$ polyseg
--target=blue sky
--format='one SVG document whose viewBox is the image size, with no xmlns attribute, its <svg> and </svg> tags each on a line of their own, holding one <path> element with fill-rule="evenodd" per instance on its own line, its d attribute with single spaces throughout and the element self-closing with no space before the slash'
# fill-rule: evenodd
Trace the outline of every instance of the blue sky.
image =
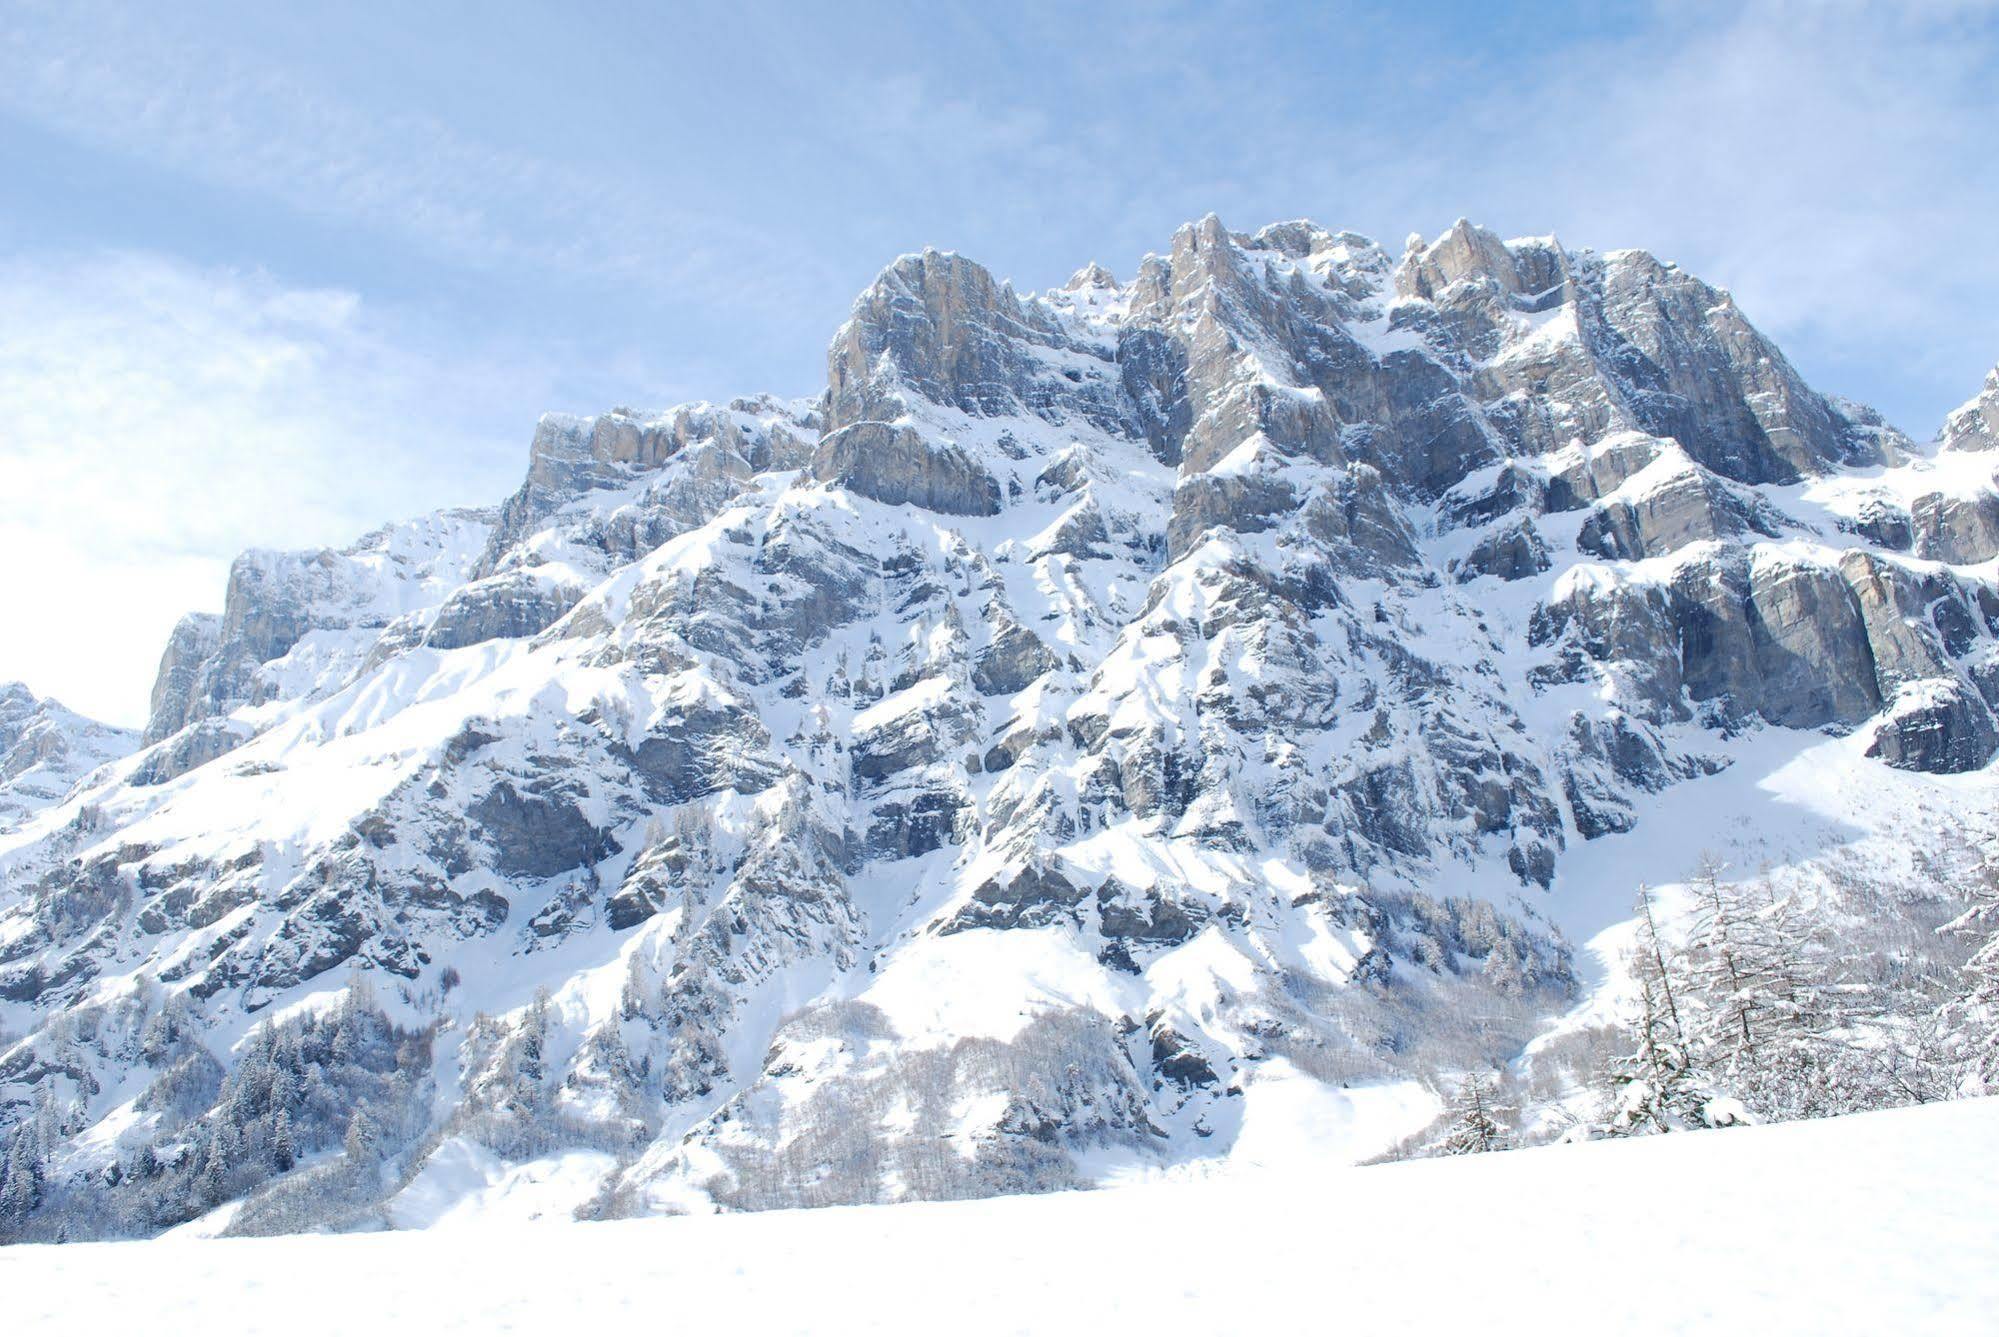
<svg viewBox="0 0 1999 1337">
<path fill-rule="evenodd" d="M 820 388 L 825 344 L 856 292 L 895 254 L 931 243 L 969 253 L 1025 288 L 1049 287 L 1092 258 L 1125 275 L 1182 222 L 1213 210 L 1238 229 L 1300 215 L 1389 243 L 1469 216 L 1507 235 L 1555 233 L 1571 246 L 1645 246 L 1729 288 L 1818 385 L 1874 403 L 1923 438 L 1999 358 L 1998 14 L 1993 4 L 1315 5 L 962 5 L 101 4 L 0 0 L 0 564 L 37 574 L 0 582 L 0 625 L 38 630 L 0 640 L 0 673 L 121 722 L 137 722 L 164 634 L 181 610 L 219 607 L 227 559 L 241 547 L 342 543 L 382 520 L 441 505 L 497 500 L 516 484 L 536 414 Z"/>
</svg>

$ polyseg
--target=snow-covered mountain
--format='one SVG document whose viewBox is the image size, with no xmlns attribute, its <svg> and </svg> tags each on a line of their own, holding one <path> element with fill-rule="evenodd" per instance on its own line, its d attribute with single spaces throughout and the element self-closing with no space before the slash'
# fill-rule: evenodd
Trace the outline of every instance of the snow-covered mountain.
<svg viewBox="0 0 1999 1337">
<path fill-rule="evenodd" d="M 139 742 L 135 734 L 85 718 L 52 699 L 39 698 L 20 683 L 0 683 L 0 831 L 11 829 L 35 813 L 61 800 L 80 780 L 100 766 L 128 755 Z"/>
<path fill-rule="evenodd" d="M 1809 888 L 1822 916 L 1922 970 L 1925 932 L 1957 913 L 1951 872 L 1993 835 L 1999 665 L 1999 372 L 1928 447 L 1805 382 L 1723 293 L 1639 250 L 1600 254 L 1458 226 L 1395 256 L 1361 237 L 1288 222 L 1245 236 L 1208 217 L 1121 283 L 1093 264 L 1059 290 L 1025 298 L 964 257 L 926 250 L 885 269 L 832 340 L 824 395 L 542 420 L 522 487 L 500 506 L 394 524 L 339 552 L 245 554 L 232 571 L 223 615 L 185 619 L 163 654 L 143 745 L 45 809 L 7 816 L 0 848 L 0 1123 L 38 1148 L 18 1201 L 105 1232 L 153 1231 L 202 1215 L 236 1230 L 431 1217 L 455 1204 L 533 1191 L 601 1215 L 940 1197 L 1071 1186 L 1293 1145 L 1345 1160 L 1377 1153 L 1435 1116 L 1437 1073 L 1510 1061 L 1559 1106 L 1620 986 L 1615 957 L 1635 882 L 1675 882 L 1702 848 Z"/>
</svg>

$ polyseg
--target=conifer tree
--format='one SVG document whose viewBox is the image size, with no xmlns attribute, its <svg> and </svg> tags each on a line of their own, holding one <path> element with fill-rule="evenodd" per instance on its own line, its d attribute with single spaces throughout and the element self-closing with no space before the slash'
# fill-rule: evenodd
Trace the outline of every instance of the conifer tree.
<svg viewBox="0 0 1999 1337">
<path fill-rule="evenodd" d="M 289 1112 L 281 1107 L 275 1118 L 271 1141 L 271 1163 L 274 1169 L 281 1173 L 290 1171 L 296 1165 L 296 1153 Z"/>
<path fill-rule="evenodd" d="M 344 1140 L 344 1152 L 355 1168 L 371 1167 L 376 1163 L 381 1139 L 379 1125 L 366 1107 L 361 1105 L 355 1109 L 349 1121 Z"/>
<path fill-rule="evenodd" d="M 1495 1102 L 1496 1085 L 1476 1072 L 1468 1072 L 1463 1077 L 1451 1105 L 1452 1122 L 1442 1144 L 1442 1153 L 1448 1155 L 1478 1154 L 1503 1149 L 1509 1142 L 1498 1118 L 1506 1111 Z"/>
<path fill-rule="evenodd" d="M 1759 956 L 1737 898 L 1723 887 L 1720 864 L 1704 853 L 1688 885 L 1695 901 L 1695 914 L 1687 945 L 1688 980 L 1707 1005 L 1704 1029 L 1708 1049 L 1728 1070 L 1755 1063 L 1764 1020 L 1766 963 Z"/>
<path fill-rule="evenodd" d="M 219 1142 L 211 1136 L 205 1147 L 201 1163 L 190 1192 L 190 1205 L 197 1212 L 202 1212 L 221 1204 L 226 1196 L 227 1161 Z"/>
<path fill-rule="evenodd" d="M 18 1226 L 30 1216 L 41 1201 L 44 1178 L 41 1149 L 31 1127 L 25 1125 L 17 1130 L 0 1169 L 0 1223 Z"/>
<path fill-rule="evenodd" d="M 1631 964 L 1637 992 L 1636 1043 L 1632 1052 L 1616 1060 L 1611 1068 L 1612 1110 L 1601 1132 L 1611 1136 L 1638 1135 L 1747 1122 L 1746 1114 L 1735 1101 L 1718 1097 L 1696 1074 L 1676 968 L 1659 932 L 1653 895 L 1642 883 L 1637 894 L 1637 938 Z"/>
</svg>

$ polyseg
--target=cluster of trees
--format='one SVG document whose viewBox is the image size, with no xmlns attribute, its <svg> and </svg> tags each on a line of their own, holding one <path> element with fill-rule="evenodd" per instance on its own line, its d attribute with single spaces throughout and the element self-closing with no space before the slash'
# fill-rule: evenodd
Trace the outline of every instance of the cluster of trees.
<svg viewBox="0 0 1999 1337">
<path fill-rule="evenodd" d="M 429 1066 L 427 1036 L 400 1033 L 376 1007 L 364 983 L 357 980 L 338 1007 L 324 1014 L 260 1027 L 250 1035 L 245 1051 L 223 1081 L 214 1106 L 184 1143 L 188 1164 L 199 1166 L 187 1187 L 189 1212 L 197 1214 L 295 1168 L 303 1159 L 339 1145 L 355 1172 L 372 1171 L 384 1154 L 413 1136 L 417 1088 Z"/>
<path fill-rule="evenodd" d="M 1089 1008 L 1044 1012 L 1009 1039 L 965 1038 L 947 1047 L 886 1054 L 878 1042 L 896 1034 L 887 1016 L 863 1001 L 803 1013 L 781 1028 L 772 1045 L 782 1064 L 793 1045 L 806 1053 L 835 1036 L 855 1058 L 850 1066 L 788 1092 L 785 1101 L 733 1101 L 724 1117 L 732 1127 L 707 1145 L 726 1170 L 702 1186 L 718 1202 L 737 1210 L 915 1200 L 942 1200 L 1085 1187 L 1073 1155 L 1091 1147 L 1150 1148 L 1164 1135 L 1152 1120 L 1145 1030 L 1120 1028 Z M 992 1093 L 1006 1093 L 1006 1104 L 989 1119 L 967 1120 L 965 1110 Z"/>
<path fill-rule="evenodd" d="M 5 1240 L 40 1207 L 44 1199 L 48 1157 L 68 1131 L 45 1087 L 32 1115 L 18 1123 L 4 1147 L 0 1147 L 0 1240 Z"/>
<path fill-rule="evenodd" d="M 337 1008 L 258 1027 L 248 1036 L 234 1069 L 226 1071 L 171 1001 L 148 1022 L 141 1049 L 158 1074 L 136 1102 L 153 1119 L 149 1136 L 128 1146 L 114 1165 L 78 1180 L 55 1173 L 51 1160 L 69 1131 L 45 1088 L 40 1112 L 16 1126 L 0 1171 L 0 1239 L 44 1239 L 149 1233 L 193 1218 L 336 1152 L 342 1175 L 363 1187 L 379 1188 L 381 1162 L 421 1133 L 425 1112 L 421 1089 L 430 1064 L 428 1034 L 400 1032 L 378 1008 L 364 982 L 357 979 Z"/>
<path fill-rule="evenodd" d="M 581 1037 L 570 1062 L 563 1062 L 550 992 L 542 987 L 515 1021 L 478 1016 L 469 1031 L 465 1050 L 470 1077 L 465 1098 L 445 1132 L 465 1135 L 510 1160 L 530 1159 L 563 1148 L 589 1147 L 620 1156 L 631 1154 L 651 1136 L 658 1100 L 656 1088 L 649 1084 L 649 1059 L 634 1059 L 617 1017 Z"/>
<path fill-rule="evenodd" d="M 1967 1093 L 1999 1094 L 1999 854 L 1989 855 L 1982 861 L 1971 894 L 1971 907 L 1942 930 L 1971 941 L 1975 947 L 1964 969 L 1962 987 L 1944 1011 L 1937 1028 L 1950 1056 L 1963 1066 L 1961 1085 Z"/>
<path fill-rule="evenodd" d="M 1856 948 L 1825 907 L 1806 907 L 1762 877 L 1731 884 L 1716 860 L 1703 856 L 1685 887 L 1689 903 L 1669 928 L 1659 895 L 1642 886 L 1637 896 L 1631 1010 L 1597 1079 L 1602 1098 L 1599 1113 L 1572 1135 L 1617 1137 L 1834 1115 L 1999 1091 L 1999 856 L 1987 854 L 1958 865 L 1943 890 L 1950 901 L 1970 907 L 1937 930 L 1939 941 L 1966 944 L 1971 954 L 1961 970 L 1942 964 L 1949 951 L 1922 959 Z M 1519 1142 L 1523 1097 L 1503 1075 L 1470 1072 L 1460 1080 L 1440 1124 L 1398 1154 L 1461 1154 L 1499 1149 Z"/>
<path fill-rule="evenodd" d="M 1997 1010 L 1990 1005 L 1999 963 L 1999 867 L 1989 858 L 1977 865 L 1969 892 L 1974 908 L 1942 930 L 1950 935 L 1983 934 L 1986 939 L 1954 988 L 1926 972 L 1864 971 L 1822 914 L 1812 916 L 1761 878 L 1729 884 L 1715 860 L 1704 857 L 1687 885 L 1693 904 L 1683 941 L 1673 942 L 1660 928 L 1655 897 L 1641 886 L 1632 972 L 1637 995 L 1633 1042 L 1610 1068 L 1611 1103 L 1600 1131 L 1615 1136 L 1767 1120 L 1810 1118 L 1940 1099 L 1981 1089 L 1989 1080 Z"/>
</svg>

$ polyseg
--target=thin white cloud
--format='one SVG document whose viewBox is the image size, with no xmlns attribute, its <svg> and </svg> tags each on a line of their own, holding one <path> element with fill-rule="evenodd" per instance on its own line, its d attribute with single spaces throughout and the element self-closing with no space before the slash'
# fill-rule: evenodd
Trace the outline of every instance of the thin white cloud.
<svg viewBox="0 0 1999 1337">
<path fill-rule="evenodd" d="M 148 255 L 95 256 L 0 261 L 0 498 L 0 623 L 14 632 L 0 643 L 0 679 L 19 678 L 81 710 L 124 724 L 141 721 L 155 660 L 175 619 L 191 606 L 219 607 L 228 562 L 241 547 L 343 545 L 382 521 L 435 505 L 496 500 L 516 482 L 529 421 L 497 425 L 491 407 L 498 387 L 533 377 L 530 369 L 457 354 L 441 356 L 346 292 L 291 289 L 255 274 L 200 270 Z"/>
<path fill-rule="evenodd" d="M 665 175 L 600 172 L 481 140 L 433 116 L 351 101 L 295 70 L 259 62 L 246 53 L 182 34 L 172 8 L 118 7 L 82 0 L 52 4 L 26 0 L 0 19 L 0 109 L 88 144 L 132 155 L 202 182 L 280 203 L 310 218 L 366 227 L 420 246 L 439 259 L 497 270 L 524 265 L 685 298 L 782 305 L 815 270 L 815 257 L 767 243 L 757 221 L 719 216 L 689 204 L 703 193 Z M 523 96 L 584 97 L 588 76 L 524 73 Z M 760 255 L 756 266 L 742 264 L 746 250 Z"/>
</svg>

